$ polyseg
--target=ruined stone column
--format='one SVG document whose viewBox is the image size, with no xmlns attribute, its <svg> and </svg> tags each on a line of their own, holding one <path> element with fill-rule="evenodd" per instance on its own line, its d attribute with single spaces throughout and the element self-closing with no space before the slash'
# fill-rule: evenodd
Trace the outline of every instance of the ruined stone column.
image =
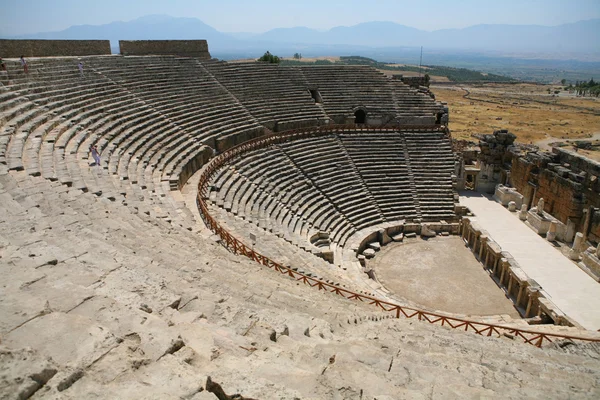
<svg viewBox="0 0 600 400">
<path fill-rule="evenodd" d="M 533 289 L 530 293 L 525 314 L 525 318 L 529 318 L 531 315 L 531 309 L 532 311 L 534 301 L 539 297 L 539 292 L 537 289 Z"/>
<path fill-rule="evenodd" d="M 584 237 L 583 233 L 579 232 L 577 233 L 576 233 L 574 241 L 571 249 L 569 252 L 569 258 L 572 260 L 579 260 L 580 256 L 580 251 L 582 246 L 584 242 Z"/>
<path fill-rule="evenodd" d="M 500 257 L 496 257 L 495 255 L 494 259 L 493 270 L 493 275 L 497 277 L 499 277 L 498 274 L 498 266 L 499 266 L 501 261 Z"/>
<path fill-rule="evenodd" d="M 538 215 L 543 216 L 544 210 L 544 199 L 542 198 L 540 198 L 538 202 L 537 209 L 537 211 Z"/>
<path fill-rule="evenodd" d="M 551 221 L 546 237 L 547 240 L 552 242 L 556 240 L 557 226 L 558 225 L 556 221 Z"/>
<path fill-rule="evenodd" d="M 478 253 L 478 248 L 480 241 L 481 232 L 480 231 L 478 232 L 474 232 L 474 237 L 473 239 L 472 252 L 475 255 L 479 254 Z"/>
<path fill-rule="evenodd" d="M 516 203 L 514 201 L 510 201 L 508 204 L 508 210 L 511 212 L 515 212 L 516 210 Z"/>
<path fill-rule="evenodd" d="M 591 221 L 592 216 L 594 212 L 594 207 L 590 206 L 588 209 L 584 210 L 585 215 L 586 214 L 584 223 L 583 232 L 583 239 L 587 241 L 587 236 L 589 232 Z M 581 251 L 581 249 L 578 250 Z"/>
<path fill-rule="evenodd" d="M 527 205 L 525 204 L 523 204 L 519 213 L 519 219 L 523 221 L 526 221 L 527 219 L 527 212 L 528 214 Z"/>
<path fill-rule="evenodd" d="M 483 235 L 480 238 L 479 253 L 478 251 L 479 259 L 482 260 L 483 258 L 483 256 L 486 244 L 488 239 L 487 236 Z"/>
<path fill-rule="evenodd" d="M 508 271 L 509 264 L 508 260 L 503 258 L 500 263 L 500 283 L 504 285 L 505 277 L 507 269 Z"/>
</svg>

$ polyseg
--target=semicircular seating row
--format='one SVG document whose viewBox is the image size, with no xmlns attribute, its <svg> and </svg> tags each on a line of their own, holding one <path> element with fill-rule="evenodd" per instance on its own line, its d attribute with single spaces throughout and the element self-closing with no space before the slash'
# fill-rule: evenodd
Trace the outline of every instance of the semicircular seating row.
<svg viewBox="0 0 600 400">
<path fill-rule="evenodd" d="M 257 62 L 231 63 L 204 60 L 202 64 L 265 126 L 276 131 L 321 125 L 330 118 L 339 125 L 354 122 L 354 108 L 359 107 L 364 108 L 370 120 L 384 124 L 394 121 L 408 125 L 432 125 L 436 123 L 437 115 L 444 112 L 444 107 L 429 96 L 421 93 L 396 79 L 390 79 L 372 67 L 364 66 L 283 66 Z M 309 89 L 319 90 L 320 102 L 316 104 Z"/>
<path fill-rule="evenodd" d="M 0 154 L 11 170 L 20 170 L 113 199 L 126 197 L 129 204 L 135 203 L 150 213 L 165 219 L 176 219 L 183 225 L 190 226 L 190 211 L 165 194 L 171 189 L 177 188 L 182 174 L 191 175 L 213 152 L 216 140 L 232 135 L 242 136 L 244 140 L 262 135 L 264 129 L 254 117 L 195 60 L 172 57 L 85 57 L 85 76 L 81 77 L 72 59 L 42 59 L 30 61 L 30 74 L 15 73 L 17 66 L 9 64 L 10 80 L 0 94 L 0 110 L 2 117 L 0 128 Z M 89 148 L 96 145 L 101 155 L 101 168 L 93 168 Z"/>
<path fill-rule="evenodd" d="M 328 115 L 338 123 L 346 123 L 354 120 L 353 109 L 359 105 L 365 108 L 370 119 L 380 120 L 381 124 L 386 124 L 394 119 L 401 124 L 408 125 L 432 125 L 436 123 L 437 115 L 444 112 L 444 106 L 430 97 L 411 88 L 398 79 L 390 79 L 374 68 L 367 66 L 351 66 L 337 65 L 333 68 L 329 66 L 309 66 L 299 67 L 309 87 L 318 88 L 322 98 L 324 108 Z"/>
<path fill-rule="evenodd" d="M 6 86 L 0 87 L 0 159 L 10 170 L 23 171 L 33 177 L 100 196 L 137 209 L 143 214 L 190 229 L 194 221 L 187 208 L 175 202 L 168 194 L 172 177 L 187 161 L 187 156 L 202 152 L 202 148 L 229 134 L 249 131 L 248 138 L 253 137 L 254 130 L 262 132 L 261 124 L 195 60 L 170 57 L 84 57 L 85 76 L 81 77 L 73 59 L 49 59 L 31 60 L 29 76 L 17 72 L 18 64 L 9 62 L 10 80 Z M 332 270 L 324 261 L 307 257 L 304 263 L 309 270 L 303 271 L 335 284 L 352 288 L 362 293 L 372 294 L 358 278 L 353 284 L 340 271 Z M 101 167 L 95 168 L 88 149 L 93 145 L 97 146 L 101 154 Z M 286 247 L 278 246 L 281 256 L 291 261 L 301 257 Z"/>
<path fill-rule="evenodd" d="M 332 241 L 343 246 L 348 238 L 359 230 L 386 222 L 403 221 L 452 221 L 456 219 L 454 210 L 455 196 L 453 185 L 454 158 L 449 140 L 443 132 L 432 131 L 408 132 L 375 132 L 357 131 L 340 133 L 298 140 L 251 151 L 220 169 L 212 178 L 210 197 L 212 204 L 304 248 L 315 233 L 327 232 Z"/>
<path fill-rule="evenodd" d="M 237 65 L 168 56 L 131 57 L 109 56 L 84 57 L 85 76 L 81 78 L 74 58 L 47 58 L 30 60 L 30 72 L 26 77 L 16 61 L 5 60 L 9 68 L 9 82 L 3 81 L 0 97 L 0 161 L 13 170 L 19 170 L 113 199 L 119 198 L 149 214 L 187 226 L 190 219 L 189 210 L 166 193 L 179 187 L 219 148 L 219 143 L 235 144 L 263 134 L 265 125 L 279 124 L 283 127 L 317 125 L 330 118 L 320 105 L 316 105 L 306 89 L 309 83 L 302 68 L 281 68 L 253 63 Z M 341 72 L 322 71 L 318 76 L 340 81 L 325 88 L 322 94 L 331 91 L 333 100 L 346 90 L 344 112 L 348 114 L 352 95 L 355 102 L 363 102 L 369 85 L 381 86 L 378 90 L 387 93 L 384 97 L 372 97 L 379 102 L 387 99 L 381 107 L 394 108 L 385 77 L 372 69 L 359 68 L 365 81 L 352 90 L 342 88 L 348 79 L 358 79 L 352 68 L 346 68 Z M 96 145 L 102 155 L 100 168 L 93 168 L 89 150 L 91 145 Z M 334 104 L 328 101 L 322 105 L 333 111 Z M 266 91 L 257 90 L 264 85 Z"/>
</svg>

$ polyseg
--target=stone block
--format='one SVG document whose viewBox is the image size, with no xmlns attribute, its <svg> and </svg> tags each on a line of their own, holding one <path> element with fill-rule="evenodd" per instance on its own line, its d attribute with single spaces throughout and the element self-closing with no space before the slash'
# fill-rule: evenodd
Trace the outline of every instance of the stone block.
<svg viewBox="0 0 600 400">
<path fill-rule="evenodd" d="M 587 250 L 581 254 L 582 258 L 581 262 L 578 264 L 582 270 L 584 270 L 589 275 L 596 280 L 600 282 L 600 260 L 595 253 L 595 249 L 591 247 L 594 251 Z"/>
<path fill-rule="evenodd" d="M 421 236 L 424 237 L 434 237 L 437 235 L 436 232 L 427 225 L 423 225 L 421 228 Z"/>
<path fill-rule="evenodd" d="M 392 240 L 392 238 L 390 237 L 385 229 L 380 229 L 378 232 L 378 236 L 379 242 L 381 245 L 385 245 L 391 242 Z"/>
<path fill-rule="evenodd" d="M 373 249 L 375 251 L 380 251 L 381 247 L 381 246 L 379 242 L 370 242 L 367 247 L 370 249 Z"/>
<path fill-rule="evenodd" d="M 404 234 L 403 233 L 400 233 L 393 235 L 392 238 L 394 242 L 402 242 L 404 238 Z"/>
<path fill-rule="evenodd" d="M 363 250 L 363 255 L 368 259 L 373 258 L 375 256 L 376 252 L 374 249 L 370 248 Z"/>
<path fill-rule="evenodd" d="M 517 189 L 511 188 L 500 184 L 496 186 L 494 194 L 494 199 L 506 207 L 509 206 L 510 201 L 515 203 L 515 209 L 519 208 L 520 209 L 523 203 L 523 196 L 515 190 Z"/>
<path fill-rule="evenodd" d="M 545 212 L 541 215 L 538 212 L 537 206 L 528 211 L 527 216 L 527 221 L 530 227 L 537 233 L 542 236 L 547 234 L 553 221 L 556 222 L 556 233 L 555 240 L 564 240 L 566 230 L 566 226 L 562 223 L 553 217 L 549 214 Z"/>
</svg>

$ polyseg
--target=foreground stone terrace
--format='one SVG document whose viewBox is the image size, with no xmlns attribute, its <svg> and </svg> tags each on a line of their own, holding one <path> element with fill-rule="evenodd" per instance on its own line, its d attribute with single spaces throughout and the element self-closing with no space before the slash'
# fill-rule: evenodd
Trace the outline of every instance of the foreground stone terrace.
<svg viewBox="0 0 600 400">
<path fill-rule="evenodd" d="M 588 398 L 597 396 L 600 364 L 596 347 L 570 346 L 566 350 L 540 349 L 503 339 L 486 338 L 411 321 L 383 319 L 364 305 L 310 290 L 253 263 L 231 255 L 212 241 L 140 213 L 134 213 L 120 203 L 21 172 L 7 172 L 5 167 L 0 170 L 0 235 L 3 276 L 1 310 L 0 392 L 8 398 L 35 393 L 35 398 L 212 398 L 200 391 L 208 374 L 229 392 L 257 398 L 358 398 L 398 398 L 432 396 L 436 398 L 490 398 L 547 397 L 549 387 L 557 397 Z"/>
</svg>

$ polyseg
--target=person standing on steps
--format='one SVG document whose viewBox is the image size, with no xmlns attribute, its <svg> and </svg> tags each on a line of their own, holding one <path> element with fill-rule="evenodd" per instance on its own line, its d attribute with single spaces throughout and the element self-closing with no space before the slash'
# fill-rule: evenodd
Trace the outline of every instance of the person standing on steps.
<svg viewBox="0 0 600 400">
<path fill-rule="evenodd" d="M 101 163 L 100 156 L 100 155 L 96 146 L 94 145 L 90 145 L 90 151 L 94 160 L 94 166 L 100 166 L 100 161 Z"/>
<path fill-rule="evenodd" d="M 20 57 L 20 61 L 23 68 L 25 74 L 28 74 L 28 64 L 23 55 Z"/>
<path fill-rule="evenodd" d="M 0 60 L 0 82 L 10 84 L 8 73 L 6 65 L 2 59 L 1 57 Z"/>
<path fill-rule="evenodd" d="M 82 61 L 79 61 L 78 66 L 78 67 L 81 77 L 84 77 L 84 67 Z"/>
</svg>

